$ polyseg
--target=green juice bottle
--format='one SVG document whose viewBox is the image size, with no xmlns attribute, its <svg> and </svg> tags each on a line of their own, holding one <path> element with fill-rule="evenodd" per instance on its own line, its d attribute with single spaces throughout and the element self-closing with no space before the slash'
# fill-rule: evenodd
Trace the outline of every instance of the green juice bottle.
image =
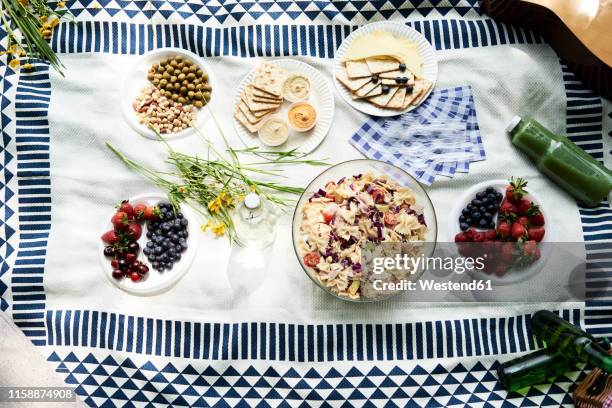
<svg viewBox="0 0 612 408">
<path fill-rule="evenodd" d="M 532 118 L 524 119 L 515 115 L 505 130 L 510 134 L 512 143 L 525 153 L 533 160 L 540 171 L 546 175 L 573 196 L 588 206 L 595 206 L 600 203 L 602 199 L 609 195 L 612 189 L 612 172 L 582 149 L 565 137 L 554 134 Z"/>
<path fill-rule="evenodd" d="M 556 377 L 565 373 L 573 369 L 578 364 L 576 360 L 556 351 L 551 348 L 544 348 L 536 351 L 506 362 L 499 365 L 497 369 L 498 378 L 503 387 L 509 391 L 516 391 L 526 387 L 541 384 L 545 382 L 550 378 Z"/>
<path fill-rule="evenodd" d="M 608 373 L 612 373 L 612 355 L 609 355 L 608 349 L 601 345 L 597 339 L 577 327 L 562 319 L 558 315 L 546 310 L 542 310 L 535 313 L 531 318 L 530 327 L 533 334 L 545 343 L 547 347 L 552 348 L 557 352 L 562 354 L 568 358 L 587 363 L 599 368 Z"/>
</svg>

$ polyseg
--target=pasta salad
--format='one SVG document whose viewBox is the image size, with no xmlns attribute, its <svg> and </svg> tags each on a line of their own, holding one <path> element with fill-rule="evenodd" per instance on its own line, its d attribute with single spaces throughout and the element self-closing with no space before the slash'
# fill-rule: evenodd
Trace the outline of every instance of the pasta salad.
<svg viewBox="0 0 612 408">
<path fill-rule="evenodd" d="M 303 262 L 315 278 L 335 294 L 352 299 L 361 299 L 368 277 L 362 267 L 362 245 L 368 242 L 376 243 L 424 242 L 427 227 L 422 205 L 418 204 L 412 190 L 401 186 L 386 176 L 365 173 L 328 182 L 324 188 L 315 192 L 301 208 L 300 238 L 298 246 Z"/>
</svg>

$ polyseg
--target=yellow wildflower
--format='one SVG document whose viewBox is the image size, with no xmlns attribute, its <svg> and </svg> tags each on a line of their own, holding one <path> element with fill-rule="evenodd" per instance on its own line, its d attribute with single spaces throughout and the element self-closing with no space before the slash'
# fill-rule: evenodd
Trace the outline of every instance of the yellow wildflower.
<svg viewBox="0 0 612 408">
<path fill-rule="evenodd" d="M 206 232 L 207 229 L 212 226 L 212 224 L 210 220 L 208 220 L 206 224 L 202 224 L 200 228 L 202 232 Z"/>
<path fill-rule="evenodd" d="M 18 0 L 19 3 L 23 6 L 27 6 L 29 2 L 28 0 Z"/>
<path fill-rule="evenodd" d="M 179 192 L 183 194 L 187 193 L 187 188 L 183 186 L 180 186 L 178 189 Z"/>
<path fill-rule="evenodd" d="M 233 202 L 233 199 L 231 195 L 225 192 L 221 192 L 219 196 L 219 200 L 227 206 L 231 206 Z"/>
<path fill-rule="evenodd" d="M 43 15 L 39 17 L 39 21 L 42 25 L 43 24 L 47 21 L 48 17 L 45 15 Z"/>
<path fill-rule="evenodd" d="M 220 209 L 222 204 L 219 197 L 216 198 L 208 203 L 208 209 L 213 213 L 218 213 Z"/>
<path fill-rule="evenodd" d="M 255 185 L 251 185 L 250 187 L 250 191 L 252 192 L 256 192 L 256 187 Z"/>
<path fill-rule="evenodd" d="M 49 19 L 48 23 L 50 27 L 51 28 L 53 28 L 60 24 L 60 19 L 56 16 L 58 15 L 54 15 Z"/>
<path fill-rule="evenodd" d="M 9 47 L 8 52 L 9 53 L 15 55 L 17 55 L 19 51 L 19 48 L 17 44 L 13 44 Z"/>
<path fill-rule="evenodd" d="M 211 231 L 218 237 L 223 235 L 225 231 L 225 225 L 221 223 L 220 223 L 210 229 L 212 230 Z"/>
<path fill-rule="evenodd" d="M 57 3 L 57 6 L 60 8 L 64 8 L 66 4 L 65 3 L 64 1 L 61 1 Z"/>
<path fill-rule="evenodd" d="M 27 63 L 23 65 L 23 67 L 25 70 L 29 70 L 33 68 L 33 65 L 31 63 Z"/>
<path fill-rule="evenodd" d="M 9 63 L 9 66 L 14 69 L 18 69 L 20 65 L 20 61 L 16 59 L 12 59 Z"/>
</svg>

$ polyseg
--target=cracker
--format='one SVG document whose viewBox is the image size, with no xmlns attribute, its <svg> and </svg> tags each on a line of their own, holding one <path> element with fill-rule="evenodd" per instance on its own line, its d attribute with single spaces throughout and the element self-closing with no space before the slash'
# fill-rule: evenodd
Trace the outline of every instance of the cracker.
<svg viewBox="0 0 612 408">
<path fill-rule="evenodd" d="M 365 95 L 361 96 L 356 93 L 352 95 L 353 99 L 361 99 L 378 95 L 382 94 L 382 84 L 378 83 L 370 90 Z"/>
<path fill-rule="evenodd" d="M 394 59 L 387 59 L 369 58 L 365 60 L 369 70 L 372 74 L 377 74 L 399 70 L 399 62 Z"/>
<path fill-rule="evenodd" d="M 360 88 L 354 94 L 358 97 L 364 97 L 367 95 L 380 84 L 372 81 L 371 81 Z"/>
<path fill-rule="evenodd" d="M 282 99 L 266 97 L 263 97 L 259 94 L 253 91 L 256 90 L 251 86 L 253 85 L 247 85 L 247 87 L 245 87 L 245 93 L 249 100 L 255 102 L 261 103 L 278 104 L 282 104 Z"/>
<path fill-rule="evenodd" d="M 372 73 L 370 71 L 367 64 L 366 64 L 365 60 L 358 60 L 354 61 L 346 61 L 345 64 L 346 73 L 349 78 L 357 78 L 370 77 Z"/>
<path fill-rule="evenodd" d="M 273 102 L 275 103 L 262 102 L 258 102 L 249 97 L 249 95 L 245 93 L 241 94 L 241 98 L 246 104 L 250 111 L 255 112 L 260 111 L 264 111 L 276 109 L 280 107 L 281 103 Z"/>
<path fill-rule="evenodd" d="M 371 78 L 370 77 L 356 78 L 355 79 L 349 78 L 345 72 L 341 72 L 343 73 L 336 74 L 336 77 L 340 83 L 341 83 L 352 92 L 355 92 L 369 82 L 370 82 Z"/>
<path fill-rule="evenodd" d="M 256 69 L 253 77 L 252 84 L 255 88 L 259 90 L 280 98 L 282 95 L 282 86 L 288 75 L 288 71 L 276 64 L 266 62 L 262 64 Z"/>
<path fill-rule="evenodd" d="M 271 94 L 261 91 L 257 89 L 251 84 L 250 84 L 245 87 L 245 88 L 248 93 L 254 98 L 257 99 L 261 99 L 265 101 L 278 102 L 282 102 L 283 98 L 276 97 L 271 95 Z"/>
<path fill-rule="evenodd" d="M 398 69 L 391 71 L 378 74 L 380 78 L 389 79 L 394 79 L 397 77 L 407 77 L 408 79 L 408 83 L 413 83 L 414 81 L 414 76 L 411 72 L 407 70 L 403 71 L 403 72 Z"/>
<path fill-rule="evenodd" d="M 265 111 L 253 112 L 249 110 L 247 105 L 241 100 L 238 104 L 238 108 L 245 116 L 249 121 L 250 123 L 255 124 L 259 123 L 265 116 L 269 114 L 273 110 L 267 111 Z"/>
<path fill-rule="evenodd" d="M 417 79 L 414 86 L 413 91 L 413 97 L 409 103 L 413 105 L 417 105 L 423 98 L 427 93 L 432 85 L 432 82 L 426 79 Z"/>
<path fill-rule="evenodd" d="M 383 108 L 386 107 L 389 102 L 393 97 L 399 88 L 400 87 L 391 87 L 388 93 L 384 94 L 383 92 L 379 95 L 371 97 L 368 97 L 368 101 L 369 101 L 376 106 Z"/>
<path fill-rule="evenodd" d="M 406 95 L 406 87 L 403 86 L 398 88 L 396 92 L 386 105 L 387 108 L 395 109 L 399 109 L 403 107 L 403 103 Z"/>
<path fill-rule="evenodd" d="M 250 132 L 253 133 L 257 132 L 258 128 L 258 126 L 251 123 L 248 120 L 244 114 L 241 110 L 237 109 L 234 113 L 234 117 Z"/>
</svg>

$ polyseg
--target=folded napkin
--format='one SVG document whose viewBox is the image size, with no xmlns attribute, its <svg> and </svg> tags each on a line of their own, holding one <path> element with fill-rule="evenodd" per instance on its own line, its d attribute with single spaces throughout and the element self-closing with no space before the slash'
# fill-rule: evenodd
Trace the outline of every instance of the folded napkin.
<svg viewBox="0 0 612 408">
<path fill-rule="evenodd" d="M 479 129 L 470 85 L 433 91 L 429 97 L 414 110 L 392 118 L 369 118 L 348 141 L 368 158 L 384 161 L 402 168 L 423 184 L 431 185 L 437 176 L 453 177 L 456 172 L 468 172 L 470 163 L 485 159 L 486 157 Z"/>
</svg>

